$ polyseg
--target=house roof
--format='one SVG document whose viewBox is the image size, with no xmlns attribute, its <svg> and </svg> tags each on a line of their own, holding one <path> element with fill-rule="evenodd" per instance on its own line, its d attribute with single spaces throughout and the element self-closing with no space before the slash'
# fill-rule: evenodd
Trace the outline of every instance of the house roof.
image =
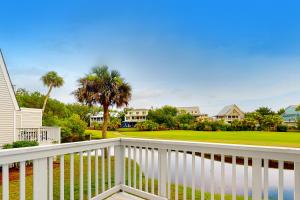
<svg viewBox="0 0 300 200">
<path fill-rule="evenodd" d="M 237 112 L 243 113 L 239 108 L 237 105 L 233 104 L 231 105 L 226 106 L 216 115 L 218 116 L 222 116 L 226 115 L 232 111 L 232 110 L 236 109 L 239 111 Z"/>
<path fill-rule="evenodd" d="M 300 114 L 300 111 L 296 111 L 296 108 L 299 106 L 297 105 L 291 105 L 289 106 L 285 109 L 285 113 L 283 113 L 283 117 L 285 115 L 293 115 Z"/>
<path fill-rule="evenodd" d="M 15 108 L 15 110 L 20 110 L 19 106 L 17 102 L 15 94 L 11 80 L 7 69 L 3 55 L 1 49 L 0 50 L 0 69 L 3 73 L 5 81 L 7 85 L 7 89 L 8 88 L 11 99 L 13 102 L 13 104 Z"/>
</svg>

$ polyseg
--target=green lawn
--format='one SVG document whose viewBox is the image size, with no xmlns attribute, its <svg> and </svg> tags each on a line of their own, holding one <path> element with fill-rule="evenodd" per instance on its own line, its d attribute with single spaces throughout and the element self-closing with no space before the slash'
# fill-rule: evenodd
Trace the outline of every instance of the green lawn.
<svg viewBox="0 0 300 200">
<path fill-rule="evenodd" d="M 197 131 L 183 130 L 161 131 L 125 131 L 123 128 L 122 131 L 109 132 L 108 135 L 109 138 L 120 137 L 143 138 L 152 139 L 175 140 L 181 140 L 203 142 L 214 142 L 218 143 L 239 144 L 257 145 L 270 146 L 295 147 L 300 147 L 300 132 L 271 132 L 249 131 L 221 132 L 209 132 Z M 92 134 L 92 138 L 97 139 L 101 139 L 101 131 L 92 130 L 88 130 L 85 132 Z"/>
</svg>

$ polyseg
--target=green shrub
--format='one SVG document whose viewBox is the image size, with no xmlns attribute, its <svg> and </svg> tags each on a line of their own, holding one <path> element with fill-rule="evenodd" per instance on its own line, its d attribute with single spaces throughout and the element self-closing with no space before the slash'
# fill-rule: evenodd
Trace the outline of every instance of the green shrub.
<svg viewBox="0 0 300 200">
<path fill-rule="evenodd" d="M 9 149 L 13 148 L 13 145 L 11 144 L 4 144 L 2 148 L 5 149 Z"/>
<path fill-rule="evenodd" d="M 121 121 L 120 119 L 115 117 L 111 117 L 108 125 L 108 130 L 114 131 L 118 129 L 118 127 L 119 129 L 121 125 Z"/>
<path fill-rule="evenodd" d="M 277 132 L 287 132 L 288 130 L 288 126 L 284 125 L 278 125 L 277 128 Z"/>
<path fill-rule="evenodd" d="M 145 120 L 147 121 L 137 123 L 136 126 L 136 128 L 140 131 L 154 131 L 159 130 L 159 124 L 154 122 L 150 120 Z"/>
<path fill-rule="evenodd" d="M 15 141 L 17 142 L 13 142 L 12 144 L 7 144 L 3 145 L 3 149 L 19 148 L 26 147 L 38 146 L 40 144 L 36 141 Z"/>
<path fill-rule="evenodd" d="M 83 140 L 85 135 L 85 131 L 87 128 L 87 124 L 85 121 L 81 120 L 79 115 L 75 114 L 74 114 L 70 117 L 60 121 L 57 125 L 61 127 L 61 137 L 63 142 L 70 142 L 74 140 L 71 138 L 79 138 L 75 140 Z"/>
</svg>

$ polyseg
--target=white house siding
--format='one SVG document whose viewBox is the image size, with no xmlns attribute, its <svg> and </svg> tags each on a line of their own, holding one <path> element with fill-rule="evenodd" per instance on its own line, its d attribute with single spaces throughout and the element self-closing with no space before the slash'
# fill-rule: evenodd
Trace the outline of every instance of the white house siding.
<svg viewBox="0 0 300 200">
<path fill-rule="evenodd" d="M 13 142 L 14 138 L 14 123 L 15 121 L 14 116 L 14 112 L 15 108 L 8 88 L 7 83 L 5 79 L 3 70 L 1 70 L 3 66 L 1 67 L 0 68 L 0 147 L 4 144 Z M 1 61 L 0 64 L 1 66 Z"/>
<path fill-rule="evenodd" d="M 17 123 L 16 121 L 17 127 L 18 128 L 20 127 L 25 128 L 40 128 L 42 125 L 42 111 L 43 110 L 39 109 L 21 108 L 21 111 L 17 111 Z M 18 117 L 19 114 L 20 117 Z"/>
<path fill-rule="evenodd" d="M 16 128 L 21 128 L 22 126 L 22 120 L 21 122 L 22 119 L 21 112 L 18 112 L 17 110 L 16 115 Z"/>
</svg>

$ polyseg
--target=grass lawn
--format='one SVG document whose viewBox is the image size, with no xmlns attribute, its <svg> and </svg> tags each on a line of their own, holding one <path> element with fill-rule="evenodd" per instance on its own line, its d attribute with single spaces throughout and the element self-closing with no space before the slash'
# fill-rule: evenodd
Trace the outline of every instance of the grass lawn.
<svg viewBox="0 0 300 200">
<path fill-rule="evenodd" d="M 19 175 L 18 170 L 10 170 L 10 184 L 9 188 L 10 192 L 10 199 L 19 199 Z M 59 159 L 53 165 L 53 189 L 54 193 L 53 198 L 55 200 L 60 200 L 59 186 L 60 188 L 60 181 Z M 70 190 L 70 159 L 67 154 L 64 161 L 65 169 L 64 177 L 65 175 L 65 185 L 64 196 L 66 200 L 71 199 L 69 198 Z M 78 155 L 74 157 L 74 198 L 79 200 L 79 157 Z M 26 167 L 26 200 L 32 199 L 32 179 L 33 181 L 32 172 L 32 167 Z M 87 159 L 88 158 L 84 157 L 84 199 L 87 200 Z M 91 171 L 92 169 L 92 195 L 95 196 L 95 171 L 94 156 L 92 156 Z M 112 186 L 114 186 L 114 159 L 112 156 L 111 161 L 111 174 Z M 101 192 L 101 185 L 102 181 L 101 172 L 102 167 L 101 164 L 101 159 L 99 159 L 99 192 Z M 179 185 L 178 190 L 178 196 L 180 200 L 183 199 L 183 189 L 182 185 Z M 173 183 L 171 186 L 171 200 L 175 199 L 175 186 Z M 107 171 L 107 159 L 105 162 L 105 169 L 106 173 L 105 177 L 106 188 L 108 188 Z M 131 165 L 131 179 L 132 187 L 134 182 L 133 173 L 133 166 L 134 162 L 132 160 Z M 187 187 L 187 199 L 191 199 L 191 188 Z M 200 190 L 196 190 L 195 195 L 198 200 L 202 196 Z M 137 188 L 139 185 L 139 180 L 138 176 L 139 172 L 139 168 L 137 164 L 137 177 L 136 182 Z M 205 193 L 205 200 L 210 200 L 210 193 Z M 145 189 L 145 178 L 143 174 L 142 185 L 144 191 Z M 228 200 L 232 199 L 232 195 L 225 195 L 225 199 Z M 151 191 L 151 182 L 149 178 L 148 187 L 148 191 Z M 221 199 L 220 194 L 215 194 L 215 199 L 217 200 Z M 155 194 L 157 194 L 157 188 L 158 184 L 155 179 Z M 2 184 L 0 181 L 0 198 L 2 195 Z M 237 200 L 241 200 L 244 198 L 241 196 L 237 196 Z M 126 173 L 127 171 L 128 163 L 126 160 Z M 128 183 L 128 177 L 126 177 L 126 183 Z"/>
<path fill-rule="evenodd" d="M 271 146 L 294 147 L 300 147 L 300 132 L 271 132 L 251 131 L 215 132 L 192 131 L 188 130 L 182 130 L 160 131 L 139 131 L 133 130 L 125 131 L 123 128 L 122 131 L 109 132 L 108 135 L 109 138 L 120 137 L 141 138 L 154 139 L 177 140 L 181 140 L 203 142 L 214 142 L 218 143 L 239 144 L 256 145 Z M 91 134 L 93 139 L 101 139 L 101 131 L 93 130 L 87 130 L 86 132 Z"/>
</svg>

